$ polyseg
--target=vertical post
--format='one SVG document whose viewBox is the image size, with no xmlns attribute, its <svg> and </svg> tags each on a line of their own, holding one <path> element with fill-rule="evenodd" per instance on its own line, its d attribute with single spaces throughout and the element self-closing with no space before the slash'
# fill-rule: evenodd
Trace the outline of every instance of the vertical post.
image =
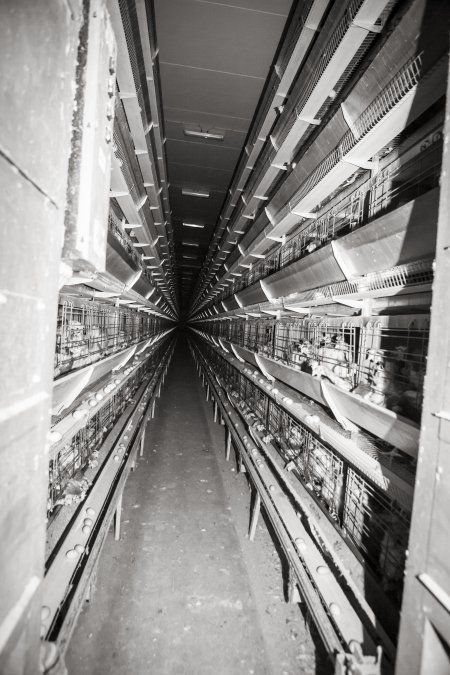
<svg viewBox="0 0 450 675">
<path fill-rule="evenodd" d="M 206 400 L 208 403 L 210 396 L 210 391 L 209 384 L 207 384 L 206 391 Z"/>
<path fill-rule="evenodd" d="M 143 457 L 144 451 L 144 446 L 146 429 L 144 427 L 144 430 L 141 436 L 140 443 L 140 454 L 139 452 L 140 457 Z"/>
<path fill-rule="evenodd" d="M 260 514 L 261 500 L 259 492 L 255 488 L 254 493 L 254 500 L 252 513 L 250 526 L 249 531 L 249 540 L 254 542 L 254 538 L 259 517 Z"/>
<path fill-rule="evenodd" d="M 121 517 L 122 507 L 123 493 L 122 491 L 118 498 L 115 514 L 115 524 L 114 522 L 115 530 L 115 541 L 120 541 L 121 525 Z"/>
<path fill-rule="evenodd" d="M 226 453 L 225 457 L 226 461 L 230 461 L 231 444 L 232 436 L 231 438 L 231 433 L 229 429 L 227 429 L 226 440 Z"/>
<path fill-rule="evenodd" d="M 91 601 L 92 593 L 92 584 L 91 580 L 90 580 L 87 586 L 86 593 L 84 599 L 86 603 L 90 602 Z"/>
<path fill-rule="evenodd" d="M 217 423 L 218 419 L 218 405 L 216 401 L 214 401 L 214 422 Z"/>
<path fill-rule="evenodd" d="M 289 565 L 289 570 L 288 575 L 289 573 L 288 588 L 288 602 L 292 604 L 299 604 L 302 600 L 299 590 L 298 585 L 297 579 L 294 573 L 291 565 Z"/>
<path fill-rule="evenodd" d="M 448 79 L 439 207 L 435 267 L 428 353 L 417 470 L 400 625 L 395 675 L 427 675 L 431 673 L 448 673 L 450 668 L 450 566 L 448 540 L 448 516 L 450 509 L 450 361 L 448 355 L 450 340 L 450 315 L 448 311 L 448 292 L 450 277 L 450 186 L 448 178 L 450 171 L 450 81 Z"/>
<path fill-rule="evenodd" d="M 242 456 L 242 455 L 239 451 L 239 457 L 238 461 L 239 469 L 239 473 L 246 473 L 246 468 L 243 461 Z"/>
</svg>

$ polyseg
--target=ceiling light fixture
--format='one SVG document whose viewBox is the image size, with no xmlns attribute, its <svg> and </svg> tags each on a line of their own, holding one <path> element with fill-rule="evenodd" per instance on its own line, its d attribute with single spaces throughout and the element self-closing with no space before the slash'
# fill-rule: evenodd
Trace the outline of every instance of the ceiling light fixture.
<svg viewBox="0 0 450 675">
<path fill-rule="evenodd" d="M 206 131 L 198 130 L 184 129 L 184 135 L 192 137 L 198 137 L 209 140 L 213 140 L 224 141 L 224 135 L 219 133 L 215 133 Z"/>
<path fill-rule="evenodd" d="M 210 194 L 208 190 L 197 190 L 190 188 L 182 188 L 182 195 L 187 196 L 192 196 L 205 198 L 209 198 Z"/>
<path fill-rule="evenodd" d="M 199 224 L 183 222 L 183 226 L 194 228 L 203 228 L 206 226 L 203 224 Z"/>
<path fill-rule="evenodd" d="M 181 241 L 182 245 L 194 247 L 199 247 L 199 244 L 194 242 Z"/>
</svg>

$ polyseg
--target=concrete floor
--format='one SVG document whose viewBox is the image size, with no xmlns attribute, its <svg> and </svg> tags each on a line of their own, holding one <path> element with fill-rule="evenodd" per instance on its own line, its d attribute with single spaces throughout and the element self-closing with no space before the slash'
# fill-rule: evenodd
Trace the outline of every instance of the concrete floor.
<svg viewBox="0 0 450 675">
<path fill-rule="evenodd" d="M 224 428 L 212 422 L 211 407 L 207 405 L 185 340 L 181 337 L 175 352 L 155 418 L 147 429 L 145 455 L 125 487 L 120 543 L 109 533 L 100 561 L 95 595 L 81 614 L 66 656 L 70 675 L 179 674 L 205 675 L 322 673 L 316 667 L 315 648 L 298 608 L 284 602 L 280 561 L 262 520 L 258 530 L 259 548 L 244 538 L 248 523 L 248 489 L 244 476 L 237 476 L 233 467 L 223 461 Z"/>
</svg>

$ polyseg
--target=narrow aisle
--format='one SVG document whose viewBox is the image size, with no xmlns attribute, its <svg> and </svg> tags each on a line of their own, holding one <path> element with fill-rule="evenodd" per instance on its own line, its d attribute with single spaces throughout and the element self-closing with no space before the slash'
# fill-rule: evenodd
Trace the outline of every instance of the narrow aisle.
<svg viewBox="0 0 450 675">
<path fill-rule="evenodd" d="M 128 672 L 134 675 L 160 674 L 212 675 L 269 674 L 263 640 L 242 553 L 227 501 L 205 414 L 204 396 L 186 341 L 183 336 L 178 342 L 154 420 L 149 424 L 144 457 L 128 480 L 124 494 L 121 542 L 115 542 L 109 532 L 99 566 L 96 591 L 92 602 L 80 616 L 66 658 L 70 675 L 123 675 Z"/>
</svg>

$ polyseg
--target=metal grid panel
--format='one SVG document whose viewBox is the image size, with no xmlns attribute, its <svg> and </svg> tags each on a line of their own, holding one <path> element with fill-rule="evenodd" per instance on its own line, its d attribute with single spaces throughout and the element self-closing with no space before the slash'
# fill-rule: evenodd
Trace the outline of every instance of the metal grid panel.
<svg viewBox="0 0 450 675">
<path fill-rule="evenodd" d="M 49 467 L 48 510 L 51 514 L 57 506 L 82 500 L 89 485 L 84 476 L 87 468 L 95 468 L 99 450 L 106 436 L 126 407 L 147 374 L 152 372 L 161 360 L 163 353 L 163 347 L 158 347 L 149 359 L 140 365 L 125 383 L 88 421 L 85 427 L 78 431 L 68 444 L 61 448 L 56 457 L 50 460 Z"/>
<path fill-rule="evenodd" d="M 334 318 L 265 320 L 251 319 L 231 323 L 231 342 L 284 362 L 316 377 L 329 380 L 341 388 L 351 391 L 363 398 L 415 420 L 420 418 L 429 334 L 428 317 L 419 315 L 415 317 L 402 316 L 380 317 L 375 320 Z M 215 321 L 214 330 L 219 332 L 218 324 L 223 322 Z"/>
<path fill-rule="evenodd" d="M 343 524 L 344 529 L 370 566 L 380 579 L 382 587 L 396 605 L 400 604 L 402 592 L 405 560 L 407 547 L 410 522 L 410 515 L 372 486 L 353 470 L 349 468 L 346 480 L 346 485 Z"/>
<path fill-rule="evenodd" d="M 379 579 L 382 588 L 396 606 L 400 605 L 410 517 L 406 511 L 364 478 L 332 449 L 324 444 L 311 432 L 282 409 L 261 390 L 256 394 L 257 386 L 241 373 L 237 393 L 239 405 L 244 410 L 251 409 L 271 433 L 275 445 L 286 462 L 291 463 L 299 478 L 339 529 L 351 542 Z M 217 364 L 226 360 L 214 350 L 208 348 L 210 360 Z"/>
<path fill-rule="evenodd" d="M 268 414 L 268 427 L 285 459 L 294 462 L 296 470 L 308 489 L 312 491 L 324 509 L 335 521 L 339 520 L 342 509 L 342 504 L 344 485 L 344 465 L 343 460 L 329 448 L 322 443 L 309 431 L 276 405 L 273 401 L 269 401 Z"/>
<path fill-rule="evenodd" d="M 57 330 L 55 359 L 55 377 L 91 364 L 127 346 L 146 339 L 156 334 L 157 330 L 157 321 L 152 317 L 146 314 L 141 314 L 134 310 L 105 305 L 91 301 L 84 301 L 76 299 L 61 299 L 58 308 Z"/>
<path fill-rule="evenodd" d="M 438 129 L 431 140 L 421 150 L 419 154 L 403 164 L 400 159 L 393 163 L 334 206 L 318 220 L 311 223 L 298 234 L 263 262 L 255 266 L 234 284 L 232 289 L 225 289 L 219 297 L 224 299 L 237 290 L 247 286 L 310 253 L 338 236 L 342 236 L 373 219 L 375 215 L 397 208 L 439 185 L 442 145 L 442 134 Z M 369 131 L 418 81 L 420 75 L 421 59 L 420 55 L 406 64 L 385 89 L 362 114 L 356 123 L 359 131 L 358 139 Z M 327 173 L 356 142 L 354 135 L 349 131 L 341 143 L 317 168 L 306 182 L 303 190 L 288 207 L 292 207 Z"/>
<path fill-rule="evenodd" d="M 371 321 L 361 330 L 361 346 L 357 369 L 357 381 L 362 384 L 355 391 L 372 402 L 385 406 L 419 422 L 421 412 L 429 333 L 429 322 L 427 318 L 410 320 L 407 325 L 387 326 L 381 321 Z"/>
<path fill-rule="evenodd" d="M 316 66 L 310 73 L 306 81 L 306 86 L 302 86 L 299 96 L 295 104 L 294 114 L 290 116 L 288 121 L 285 125 L 282 132 L 277 135 L 276 140 L 279 147 L 282 144 L 293 126 L 296 120 L 301 114 L 302 110 L 315 88 L 320 78 L 326 69 L 338 47 L 344 38 L 346 33 L 352 25 L 353 20 L 364 0 L 353 0 L 350 4 L 336 27 L 335 31 L 331 34 Z"/>
</svg>

